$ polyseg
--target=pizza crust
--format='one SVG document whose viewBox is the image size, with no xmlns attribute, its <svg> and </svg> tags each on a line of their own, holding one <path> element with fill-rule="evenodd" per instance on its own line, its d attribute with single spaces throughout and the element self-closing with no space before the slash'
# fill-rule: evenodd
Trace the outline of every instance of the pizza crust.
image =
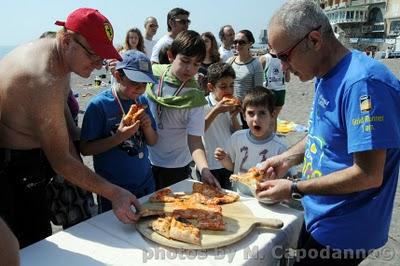
<svg viewBox="0 0 400 266">
<path fill-rule="evenodd" d="M 263 176 L 263 172 L 256 168 L 254 167 L 249 169 L 247 173 L 240 174 L 236 175 L 231 175 L 229 179 L 233 182 L 239 182 L 249 187 L 252 191 L 256 191 L 259 182 L 262 180 Z"/>
<path fill-rule="evenodd" d="M 229 95 L 222 97 L 222 101 L 228 100 L 227 101 L 223 103 L 229 105 L 240 106 L 241 104 L 241 103 L 239 99 L 234 97 L 235 96 L 227 96 Z"/>
<path fill-rule="evenodd" d="M 133 125 L 138 119 L 139 121 L 139 117 L 145 110 L 144 105 L 140 104 L 132 104 L 127 114 L 123 117 L 123 121 L 124 125 L 129 126 Z"/>
</svg>

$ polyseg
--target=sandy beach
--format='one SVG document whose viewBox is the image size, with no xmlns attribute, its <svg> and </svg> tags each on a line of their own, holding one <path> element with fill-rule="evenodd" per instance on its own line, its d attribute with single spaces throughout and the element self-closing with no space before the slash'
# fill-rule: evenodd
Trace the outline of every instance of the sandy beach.
<svg viewBox="0 0 400 266">
<path fill-rule="evenodd" d="M 297 77 L 293 77 L 287 86 L 286 103 L 280 115 L 280 119 L 292 121 L 299 124 L 306 125 L 313 96 L 314 81 L 304 82 L 299 81 Z M 397 189 L 393 215 L 391 224 L 389 240 L 387 244 L 377 252 L 369 256 L 361 265 L 375 265 L 379 264 L 386 265 L 400 265 L 400 214 L 399 210 L 400 202 L 400 190 Z M 77 94 L 81 112 L 80 117 L 80 124 L 82 120 L 82 114 L 85 109 L 87 102 L 95 95 L 109 86 L 109 74 L 103 69 L 93 73 L 91 77 L 87 79 L 83 79 L 76 76 L 72 76 L 71 86 L 75 94 Z M 400 79 L 400 59 L 383 59 L 382 62 Z M 285 137 L 289 145 L 293 145 L 306 135 L 302 132 L 299 133 L 295 132 L 287 134 Z M 93 87 L 95 77 L 106 73 L 106 77 L 102 79 L 102 85 L 98 88 Z M 85 164 L 92 168 L 92 164 L 91 157 L 84 157 Z"/>
</svg>

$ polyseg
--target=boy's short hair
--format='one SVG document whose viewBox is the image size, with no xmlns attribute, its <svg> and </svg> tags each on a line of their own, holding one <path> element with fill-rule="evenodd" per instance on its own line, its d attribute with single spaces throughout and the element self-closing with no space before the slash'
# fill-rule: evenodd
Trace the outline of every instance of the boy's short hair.
<svg viewBox="0 0 400 266">
<path fill-rule="evenodd" d="M 208 82 L 214 85 L 221 79 L 226 77 L 230 77 L 234 79 L 236 78 L 236 75 L 234 70 L 231 66 L 230 64 L 222 63 L 217 63 L 211 64 L 207 70 Z"/>
<path fill-rule="evenodd" d="M 183 31 L 178 34 L 172 43 L 170 50 L 174 58 L 179 54 L 184 55 L 190 57 L 197 57 L 198 61 L 201 62 L 204 60 L 206 53 L 205 43 L 201 37 L 197 32 L 190 30 L 186 30 L 188 31 Z"/>
<path fill-rule="evenodd" d="M 170 62 L 168 56 L 168 51 L 170 50 L 171 46 L 172 45 L 167 45 L 163 47 L 162 47 L 159 52 L 158 58 L 159 60 L 159 64 L 170 64 Z"/>
<path fill-rule="evenodd" d="M 244 98 L 242 105 L 244 112 L 248 106 L 261 106 L 266 107 L 271 114 L 273 113 L 275 106 L 275 98 L 274 93 L 270 90 L 262 86 L 256 86 L 247 93 Z"/>
</svg>

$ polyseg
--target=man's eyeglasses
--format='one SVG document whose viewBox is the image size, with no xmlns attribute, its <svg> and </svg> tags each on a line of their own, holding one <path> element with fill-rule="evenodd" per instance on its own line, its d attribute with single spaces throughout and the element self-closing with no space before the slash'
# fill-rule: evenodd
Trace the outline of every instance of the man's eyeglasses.
<svg viewBox="0 0 400 266">
<path fill-rule="evenodd" d="M 82 48 L 83 48 L 90 60 L 92 60 L 94 62 L 101 60 L 102 58 L 94 53 L 95 52 L 92 52 L 79 41 L 75 38 L 73 38 L 74 41 Z"/>
<path fill-rule="evenodd" d="M 186 19 L 174 18 L 174 21 L 178 22 L 178 23 L 190 25 L 191 21 L 190 19 Z"/>
<path fill-rule="evenodd" d="M 291 47 L 285 50 L 275 54 L 275 56 L 283 62 L 289 62 L 290 58 L 290 56 L 293 51 L 301 42 L 307 38 L 308 38 L 309 34 L 314 31 L 318 31 L 321 27 L 321 25 L 307 33 L 306 35 L 297 42 Z"/>
<path fill-rule="evenodd" d="M 243 46 L 244 45 L 248 43 L 244 40 L 234 40 L 233 43 L 235 45 Z"/>
<path fill-rule="evenodd" d="M 149 27 L 153 28 L 157 28 L 160 26 L 156 24 L 150 24 Z"/>
</svg>

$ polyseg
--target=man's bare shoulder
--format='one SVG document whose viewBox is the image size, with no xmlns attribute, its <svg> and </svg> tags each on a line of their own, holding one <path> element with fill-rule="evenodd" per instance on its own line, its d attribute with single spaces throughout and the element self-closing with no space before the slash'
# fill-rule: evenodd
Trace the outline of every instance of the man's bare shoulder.
<svg viewBox="0 0 400 266">
<path fill-rule="evenodd" d="M 7 90 L 11 88 L 24 86 L 31 88 L 28 90 L 24 89 L 26 93 L 32 92 L 36 92 L 37 89 L 41 89 L 42 94 L 48 88 L 65 86 L 66 81 L 69 77 L 69 75 L 62 75 L 61 64 L 57 55 L 56 43 L 56 39 L 49 39 L 41 39 L 19 46 L 7 55 L 0 62 L 0 78 L 3 82 L 3 84 L 0 88 L 2 90 Z"/>
</svg>

